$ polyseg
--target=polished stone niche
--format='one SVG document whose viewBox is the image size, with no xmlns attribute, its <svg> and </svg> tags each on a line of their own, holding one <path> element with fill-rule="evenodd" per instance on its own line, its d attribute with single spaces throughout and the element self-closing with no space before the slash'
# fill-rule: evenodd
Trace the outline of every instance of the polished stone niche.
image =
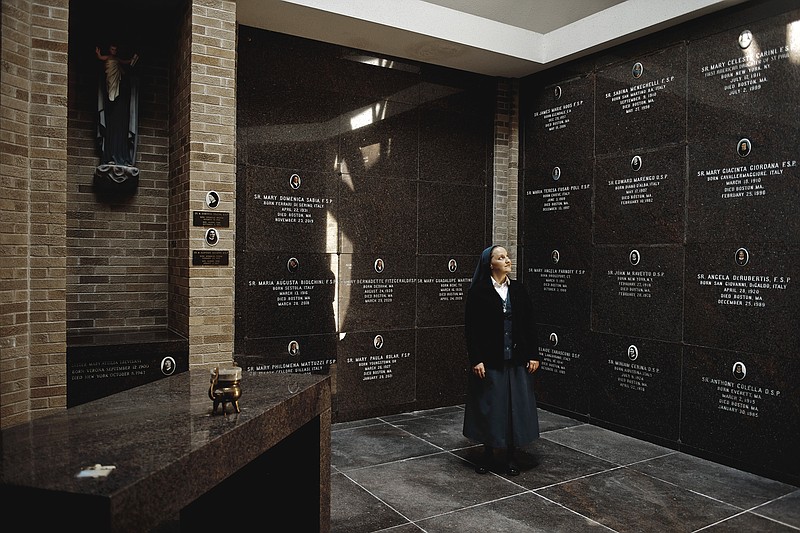
<svg viewBox="0 0 800 533">
<path fill-rule="evenodd" d="M 331 365 L 336 363 L 335 355 L 338 343 L 338 335 L 334 333 L 321 335 L 300 335 L 278 336 L 247 339 L 244 344 L 243 355 L 234 354 L 235 363 L 245 371 L 254 372 L 329 374 Z"/>
<path fill-rule="evenodd" d="M 526 102 L 530 102 L 523 112 L 524 132 L 524 147 L 522 168 L 527 169 L 537 165 L 543 157 L 562 167 L 576 160 L 591 159 L 594 154 L 594 75 L 560 81 L 529 91 L 522 91 Z"/>
<path fill-rule="evenodd" d="M 110 332 L 90 334 L 69 335 L 67 345 L 67 407 L 73 407 L 189 370 L 189 340 L 176 333 L 165 330 L 144 330 L 130 332 Z"/>
<path fill-rule="evenodd" d="M 339 186 L 339 175 L 333 172 L 313 172 L 296 169 L 284 169 L 264 167 L 249 167 L 240 171 L 244 176 L 246 187 L 236 207 L 245 211 L 244 224 L 237 224 L 237 231 L 244 232 L 244 250 L 251 254 L 266 251 L 288 251 L 300 249 L 305 252 L 336 253 L 338 246 L 338 230 L 337 209 Z M 239 222 L 243 221 L 240 213 Z"/>
<path fill-rule="evenodd" d="M 686 118 L 686 45 L 676 45 L 655 53 L 630 60 L 598 70 L 596 74 L 596 120 L 595 151 L 597 155 L 621 152 L 682 142 L 685 138 Z"/>
<path fill-rule="evenodd" d="M 417 181 L 342 174 L 340 189 L 339 229 L 340 233 L 340 253 L 366 253 L 371 252 L 388 253 L 415 253 L 417 245 L 417 214 L 415 209 L 417 198 Z"/>
<path fill-rule="evenodd" d="M 800 343 L 800 294 L 797 289 L 800 278 L 800 250 L 776 243 L 733 243 L 691 244 L 686 247 L 684 338 L 686 343 L 740 351 L 760 352 L 766 350 L 781 360 L 788 361 L 796 356 L 796 350 Z"/>
<path fill-rule="evenodd" d="M 547 324 L 538 324 L 537 329 L 539 369 L 534 375 L 537 401 L 540 405 L 556 407 L 574 413 L 586 415 L 589 413 L 589 390 L 587 378 L 587 363 L 586 338 L 588 331 Z"/>
<path fill-rule="evenodd" d="M 416 265 L 414 257 L 406 254 L 340 254 L 338 295 L 339 299 L 338 315 L 339 321 L 339 331 L 344 332 L 368 330 L 382 328 L 394 329 L 414 326 L 415 318 L 415 309 Z"/>
<path fill-rule="evenodd" d="M 463 254 L 473 253 L 477 255 L 483 248 L 486 241 L 487 225 L 487 217 L 492 218 L 488 211 L 486 190 L 485 186 L 420 181 L 418 185 L 419 189 L 418 209 L 419 253 L 424 254 L 458 253 Z"/>
<path fill-rule="evenodd" d="M 762 134 L 746 126 L 734 131 L 724 131 L 689 150 L 688 204 L 687 242 L 731 242 L 741 239 L 789 243 L 800 243 L 800 221 L 796 215 L 800 199 L 800 187 L 796 186 L 800 178 L 800 155 L 795 144 L 783 141 L 773 144 L 764 144 Z M 787 140 L 800 138 L 800 130 L 783 130 Z"/>
<path fill-rule="evenodd" d="M 450 405 L 460 405 L 465 402 L 467 385 L 470 367 L 466 352 L 466 345 L 463 325 L 442 327 L 424 327 L 416 329 L 417 343 L 416 363 L 418 370 L 416 374 L 416 401 L 423 405 L 445 406 Z"/>
<path fill-rule="evenodd" d="M 634 337 L 593 333 L 590 338 L 592 358 L 590 363 L 591 417 L 608 423 L 662 439 L 666 442 L 677 442 L 679 436 L 682 345 L 675 343 L 668 343 Z"/>
<path fill-rule="evenodd" d="M 750 135 L 756 138 L 757 144 L 774 147 L 787 144 L 788 139 L 797 139 L 799 127 L 795 112 L 800 105 L 800 67 L 796 60 L 796 50 L 791 49 L 800 15 L 800 9 L 780 15 L 751 22 L 741 26 L 724 30 L 691 42 L 688 49 L 688 135 L 690 145 L 720 138 L 720 134 Z"/>
<path fill-rule="evenodd" d="M 592 196 L 593 168 L 591 159 L 576 159 L 572 157 L 562 159 L 547 157 L 524 171 L 524 227 L 528 242 L 539 242 L 543 240 L 571 243 L 581 242 L 589 244 L 592 240 Z"/>
<path fill-rule="evenodd" d="M 419 112 L 417 106 L 407 103 L 382 99 L 367 101 L 363 98 L 349 97 L 343 104 L 342 123 L 344 124 L 340 142 L 339 162 L 341 170 L 346 174 L 351 174 L 354 180 L 369 176 L 388 177 L 402 179 L 416 179 L 419 157 L 417 133 L 419 128 Z"/>
<path fill-rule="evenodd" d="M 782 354 L 765 349 L 755 353 L 743 353 L 688 345 L 684 362 L 682 389 L 682 442 L 686 446 L 728 461 L 769 472 L 770 476 L 797 484 L 800 482 L 800 418 L 796 415 L 800 410 L 800 366 L 795 358 L 786 358 Z"/>
<path fill-rule="evenodd" d="M 537 323 L 550 324 L 580 329 L 588 329 L 590 324 L 590 310 L 592 287 L 591 283 L 592 273 L 592 256 L 591 249 L 582 245 L 554 245 L 548 246 L 524 247 L 525 270 L 523 280 L 537 310 Z"/>
<path fill-rule="evenodd" d="M 660 243 L 682 243 L 684 237 L 686 170 L 686 151 L 683 146 L 660 149 L 598 159 L 595 168 L 595 189 L 594 242 L 604 244 L 641 243 L 655 244 Z"/>
<path fill-rule="evenodd" d="M 415 334 L 413 329 L 380 330 L 341 333 L 338 349 L 336 369 L 337 408 L 340 412 L 354 413 L 385 412 L 393 407 L 410 403 L 415 400 L 415 367 L 416 363 Z"/>
<path fill-rule="evenodd" d="M 592 331 L 678 342 L 682 339 L 682 293 L 684 264 L 683 247 L 679 245 L 628 245 L 624 246 L 595 246 L 593 261 L 591 325 Z"/>
<path fill-rule="evenodd" d="M 297 252 L 274 252 L 258 254 L 249 254 L 238 265 L 242 280 L 238 283 L 237 299 L 244 318 L 236 324 L 245 324 L 245 332 L 238 332 L 242 340 L 285 336 L 289 333 L 300 335 L 332 333 L 336 332 L 335 307 L 337 256 L 333 254 L 313 254 L 298 250 Z"/>
<path fill-rule="evenodd" d="M 416 308 L 416 325 L 420 327 L 452 326 L 463 325 L 467 291 L 470 284 L 476 260 L 474 255 L 422 255 L 417 258 Z"/>
</svg>

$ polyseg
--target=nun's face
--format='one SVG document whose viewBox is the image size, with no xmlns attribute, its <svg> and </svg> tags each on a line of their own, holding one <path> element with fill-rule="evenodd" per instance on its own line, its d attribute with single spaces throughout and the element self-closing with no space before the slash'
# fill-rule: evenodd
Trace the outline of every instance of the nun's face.
<svg viewBox="0 0 800 533">
<path fill-rule="evenodd" d="M 492 276 L 501 281 L 505 278 L 505 276 L 511 272 L 512 263 L 506 249 L 502 247 L 496 247 L 492 252 L 490 265 Z"/>
</svg>

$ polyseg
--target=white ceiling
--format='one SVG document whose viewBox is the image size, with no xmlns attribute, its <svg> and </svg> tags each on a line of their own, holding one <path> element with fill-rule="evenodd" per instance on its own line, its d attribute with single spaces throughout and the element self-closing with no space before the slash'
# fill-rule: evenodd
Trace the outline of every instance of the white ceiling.
<svg viewBox="0 0 800 533">
<path fill-rule="evenodd" d="M 245 25 L 382 54 L 494 76 L 517 78 L 736 4 L 746 0 L 359 0 L 236 0 L 238 22 Z"/>
</svg>

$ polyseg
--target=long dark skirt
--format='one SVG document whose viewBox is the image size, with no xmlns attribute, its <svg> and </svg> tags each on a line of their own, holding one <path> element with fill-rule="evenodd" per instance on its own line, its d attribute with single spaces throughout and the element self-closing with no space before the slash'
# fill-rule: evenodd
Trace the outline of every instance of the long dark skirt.
<svg viewBox="0 0 800 533">
<path fill-rule="evenodd" d="M 470 373 L 468 387 L 463 432 L 465 437 L 495 448 L 521 447 L 531 442 L 539 437 L 539 424 L 532 377 L 523 366 L 507 365 L 500 369 L 486 369 L 486 376 L 482 379 Z"/>
</svg>

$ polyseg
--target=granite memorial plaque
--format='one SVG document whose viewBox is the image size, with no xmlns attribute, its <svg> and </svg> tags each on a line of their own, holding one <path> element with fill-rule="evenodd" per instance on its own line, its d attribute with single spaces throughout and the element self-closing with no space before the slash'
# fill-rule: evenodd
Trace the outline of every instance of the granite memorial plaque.
<svg viewBox="0 0 800 533">
<path fill-rule="evenodd" d="M 638 152 L 634 155 L 615 156 L 597 160 L 595 170 L 595 193 L 594 242 L 599 244 L 644 243 L 650 244 L 667 243 L 682 243 L 684 238 L 685 180 L 686 157 L 684 147 L 678 146 L 652 151 Z"/>
<path fill-rule="evenodd" d="M 678 342 L 682 340 L 682 296 L 684 261 L 682 245 L 668 245 L 650 246 L 628 245 L 624 246 L 594 246 L 591 322 L 592 331 Z"/>
<path fill-rule="evenodd" d="M 189 344 L 186 338 L 166 330 L 70 335 L 67 345 L 67 407 L 71 407 L 101 398 L 169 376 L 189 370 Z"/>
<path fill-rule="evenodd" d="M 418 186 L 418 210 L 419 254 L 439 254 L 446 253 L 475 254 L 476 260 L 484 245 L 491 220 L 485 187 L 448 183 L 419 181 Z"/>
<path fill-rule="evenodd" d="M 252 166 L 244 170 L 246 185 L 238 204 L 245 212 L 244 226 L 238 226 L 236 230 L 245 234 L 244 249 L 251 254 L 266 251 L 282 251 L 301 250 L 305 252 L 336 253 L 338 245 L 337 205 L 339 178 L 335 172 L 314 172 L 298 170 L 257 167 Z"/>
<path fill-rule="evenodd" d="M 339 157 L 340 170 L 345 174 L 350 174 L 356 179 L 371 176 L 389 177 L 403 179 L 416 179 L 418 167 L 418 132 L 419 126 L 418 111 L 414 105 L 384 99 L 372 102 L 364 102 L 351 98 L 344 103 L 343 121 L 345 125 L 341 138 Z"/>
<path fill-rule="evenodd" d="M 736 132 L 724 132 L 689 150 L 688 208 L 687 213 L 687 242 L 734 242 L 740 239 L 761 242 L 800 243 L 800 221 L 796 215 L 800 201 L 800 189 L 797 185 L 800 175 L 800 148 L 798 132 L 779 144 L 766 145 L 756 139 L 762 137 L 755 131 L 743 133 L 753 138 L 741 136 Z"/>
<path fill-rule="evenodd" d="M 800 128 L 793 111 L 800 107 L 800 65 L 797 60 L 796 29 L 800 21 L 800 10 L 795 10 L 784 14 L 750 22 L 746 25 L 728 29 L 691 42 L 688 49 L 688 135 L 690 146 L 719 138 L 720 133 L 738 135 L 750 134 L 757 138 L 757 144 L 774 147 L 793 143 L 796 155 L 796 141 Z"/>
<path fill-rule="evenodd" d="M 470 367 L 466 352 L 466 345 L 463 326 L 449 326 L 447 327 L 428 327 L 416 329 L 417 342 L 416 371 L 416 401 L 424 405 L 437 406 L 460 405 L 465 402 L 467 385 Z"/>
<path fill-rule="evenodd" d="M 591 393 L 590 402 L 591 417 L 630 430 L 676 443 L 679 437 L 682 346 L 676 343 L 667 343 L 635 337 L 599 334 L 595 333 L 590 337 L 592 358 L 589 363 L 592 376 L 589 380 Z"/>
<path fill-rule="evenodd" d="M 358 108 L 380 101 L 402 102 L 407 104 L 418 105 L 420 100 L 420 64 L 396 58 L 392 58 L 361 50 L 343 48 L 336 50 L 337 57 L 330 63 L 337 74 L 326 80 L 337 92 L 347 96 L 348 101 L 356 103 Z"/>
<path fill-rule="evenodd" d="M 591 159 L 553 159 L 548 156 L 524 171 L 525 194 L 524 201 L 524 231 L 527 242 L 555 241 L 567 244 L 576 243 L 592 243 L 592 189 L 593 171 Z"/>
<path fill-rule="evenodd" d="M 757 352 L 767 350 L 787 362 L 796 356 L 796 350 L 800 343 L 800 297 L 797 282 L 800 278 L 800 250 L 777 243 L 742 243 L 690 244 L 686 246 L 686 257 L 684 327 L 684 339 L 687 343 L 726 349 Z"/>
<path fill-rule="evenodd" d="M 234 354 L 234 360 L 244 371 L 280 373 L 305 373 L 326 374 L 330 373 L 330 366 L 336 362 L 338 339 L 337 333 L 320 335 L 301 335 L 248 339 L 246 343 L 242 354 Z"/>
<path fill-rule="evenodd" d="M 416 252 L 417 218 L 416 208 L 417 194 L 417 181 L 358 176 L 344 174 L 341 181 L 339 217 L 340 253 L 381 253 Z"/>
<path fill-rule="evenodd" d="M 442 256 L 422 255 L 417 257 L 416 316 L 416 326 L 421 327 L 450 326 L 463 325 L 467 291 L 469 287 L 477 260 L 475 255 L 462 255 Z"/>
<path fill-rule="evenodd" d="M 529 246 L 524 247 L 525 269 L 523 280 L 538 313 L 537 322 L 588 330 L 590 322 L 592 263 L 591 249 L 583 245 L 556 245 L 546 246 L 542 245 L 533 247 Z"/>
<path fill-rule="evenodd" d="M 250 254 L 239 263 L 239 274 L 242 279 L 237 284 L 237 299 L 243 311 L 241 317 L 237 322 L 237 330 L 243 328 L 239 339 L 246 340 L 270 337 L 282 337 L 290 334 L 299 335 L 336 333 L 335 310 L 337 256 L 333 254 L 316 254 L 299 251 L 297 253 L 287 252 L 262 253 L 257 256 Z"/>
<path fill-rule="evenodd" d="M 530 102 L 523 112 L 522 120 L 524 124 L 524 146 L 522 168 L 527 169 L 538 166 L 544 158 L 561 166 L 579 160 L 591 159 L 594 154 L 594 76 L 588 75 L 583 77 L 560 81 L 536 89 L 536 93 L 522 93 L 524 103 Z"/>
<path fill-rule="evenodd" d="M 387 408 L 412 403 L 415 399 L 415 334 L 413 329 L 379 330 L 341 333 L 336 366 L 336 401 L 338 411 L 358 413 L 385 412 Z"/>
<path fill-rule="evenodd" d="M 341 254 L 339 263 L 338 308 L 339 332 L 361 331 L 384 328 L 395 329 L 415 326 L 415 294 L 417 277 L 415 259 L 412 255 L 354 254 Z"/>
<path fill-rule="evenodd" d="M 551 406 L 582 415 L 589 415 L 589 386 L 587 376 L 587 359 L 585 346 L 587 331 L 545 324 L 537 324 L 539 370 L 534 373 L 536 401 L 543 406 Z"/>
<path fill-rule="evenodd" d="M 655 53 L 601 69 L 596 73 L 596 125 L 595 150 L 597 155 L 622 152 L 683 142 L 685 138 L 686 118 L 686 46 L 676 45 Z"/>
<path fill-rule="evenodd" d="M 759 471 L 769 476 L 796 484 L 800 483 L 800 420 L 797 414 L 800 410 L 800 369 L 796 357 L 788 358 L 781 354 L 764 349 L 754 353 L 742 353 L 688 345 L 684 362 L 681 419 L 683 444 L 692 449 L 737 462 L 737 466 Z"/>
<path fill-rule="evenodd" d="M 425 105 L 421 108 L 419 135 L 420 164 L 419 168 L 420 179 L 428 181 L 442 181 L 480 185 L 485 184 L 491 164 L 493 107 L 493 99 L 488 101 L 472 113 L 440 109 L 433 105 Z"/>
</svg>

